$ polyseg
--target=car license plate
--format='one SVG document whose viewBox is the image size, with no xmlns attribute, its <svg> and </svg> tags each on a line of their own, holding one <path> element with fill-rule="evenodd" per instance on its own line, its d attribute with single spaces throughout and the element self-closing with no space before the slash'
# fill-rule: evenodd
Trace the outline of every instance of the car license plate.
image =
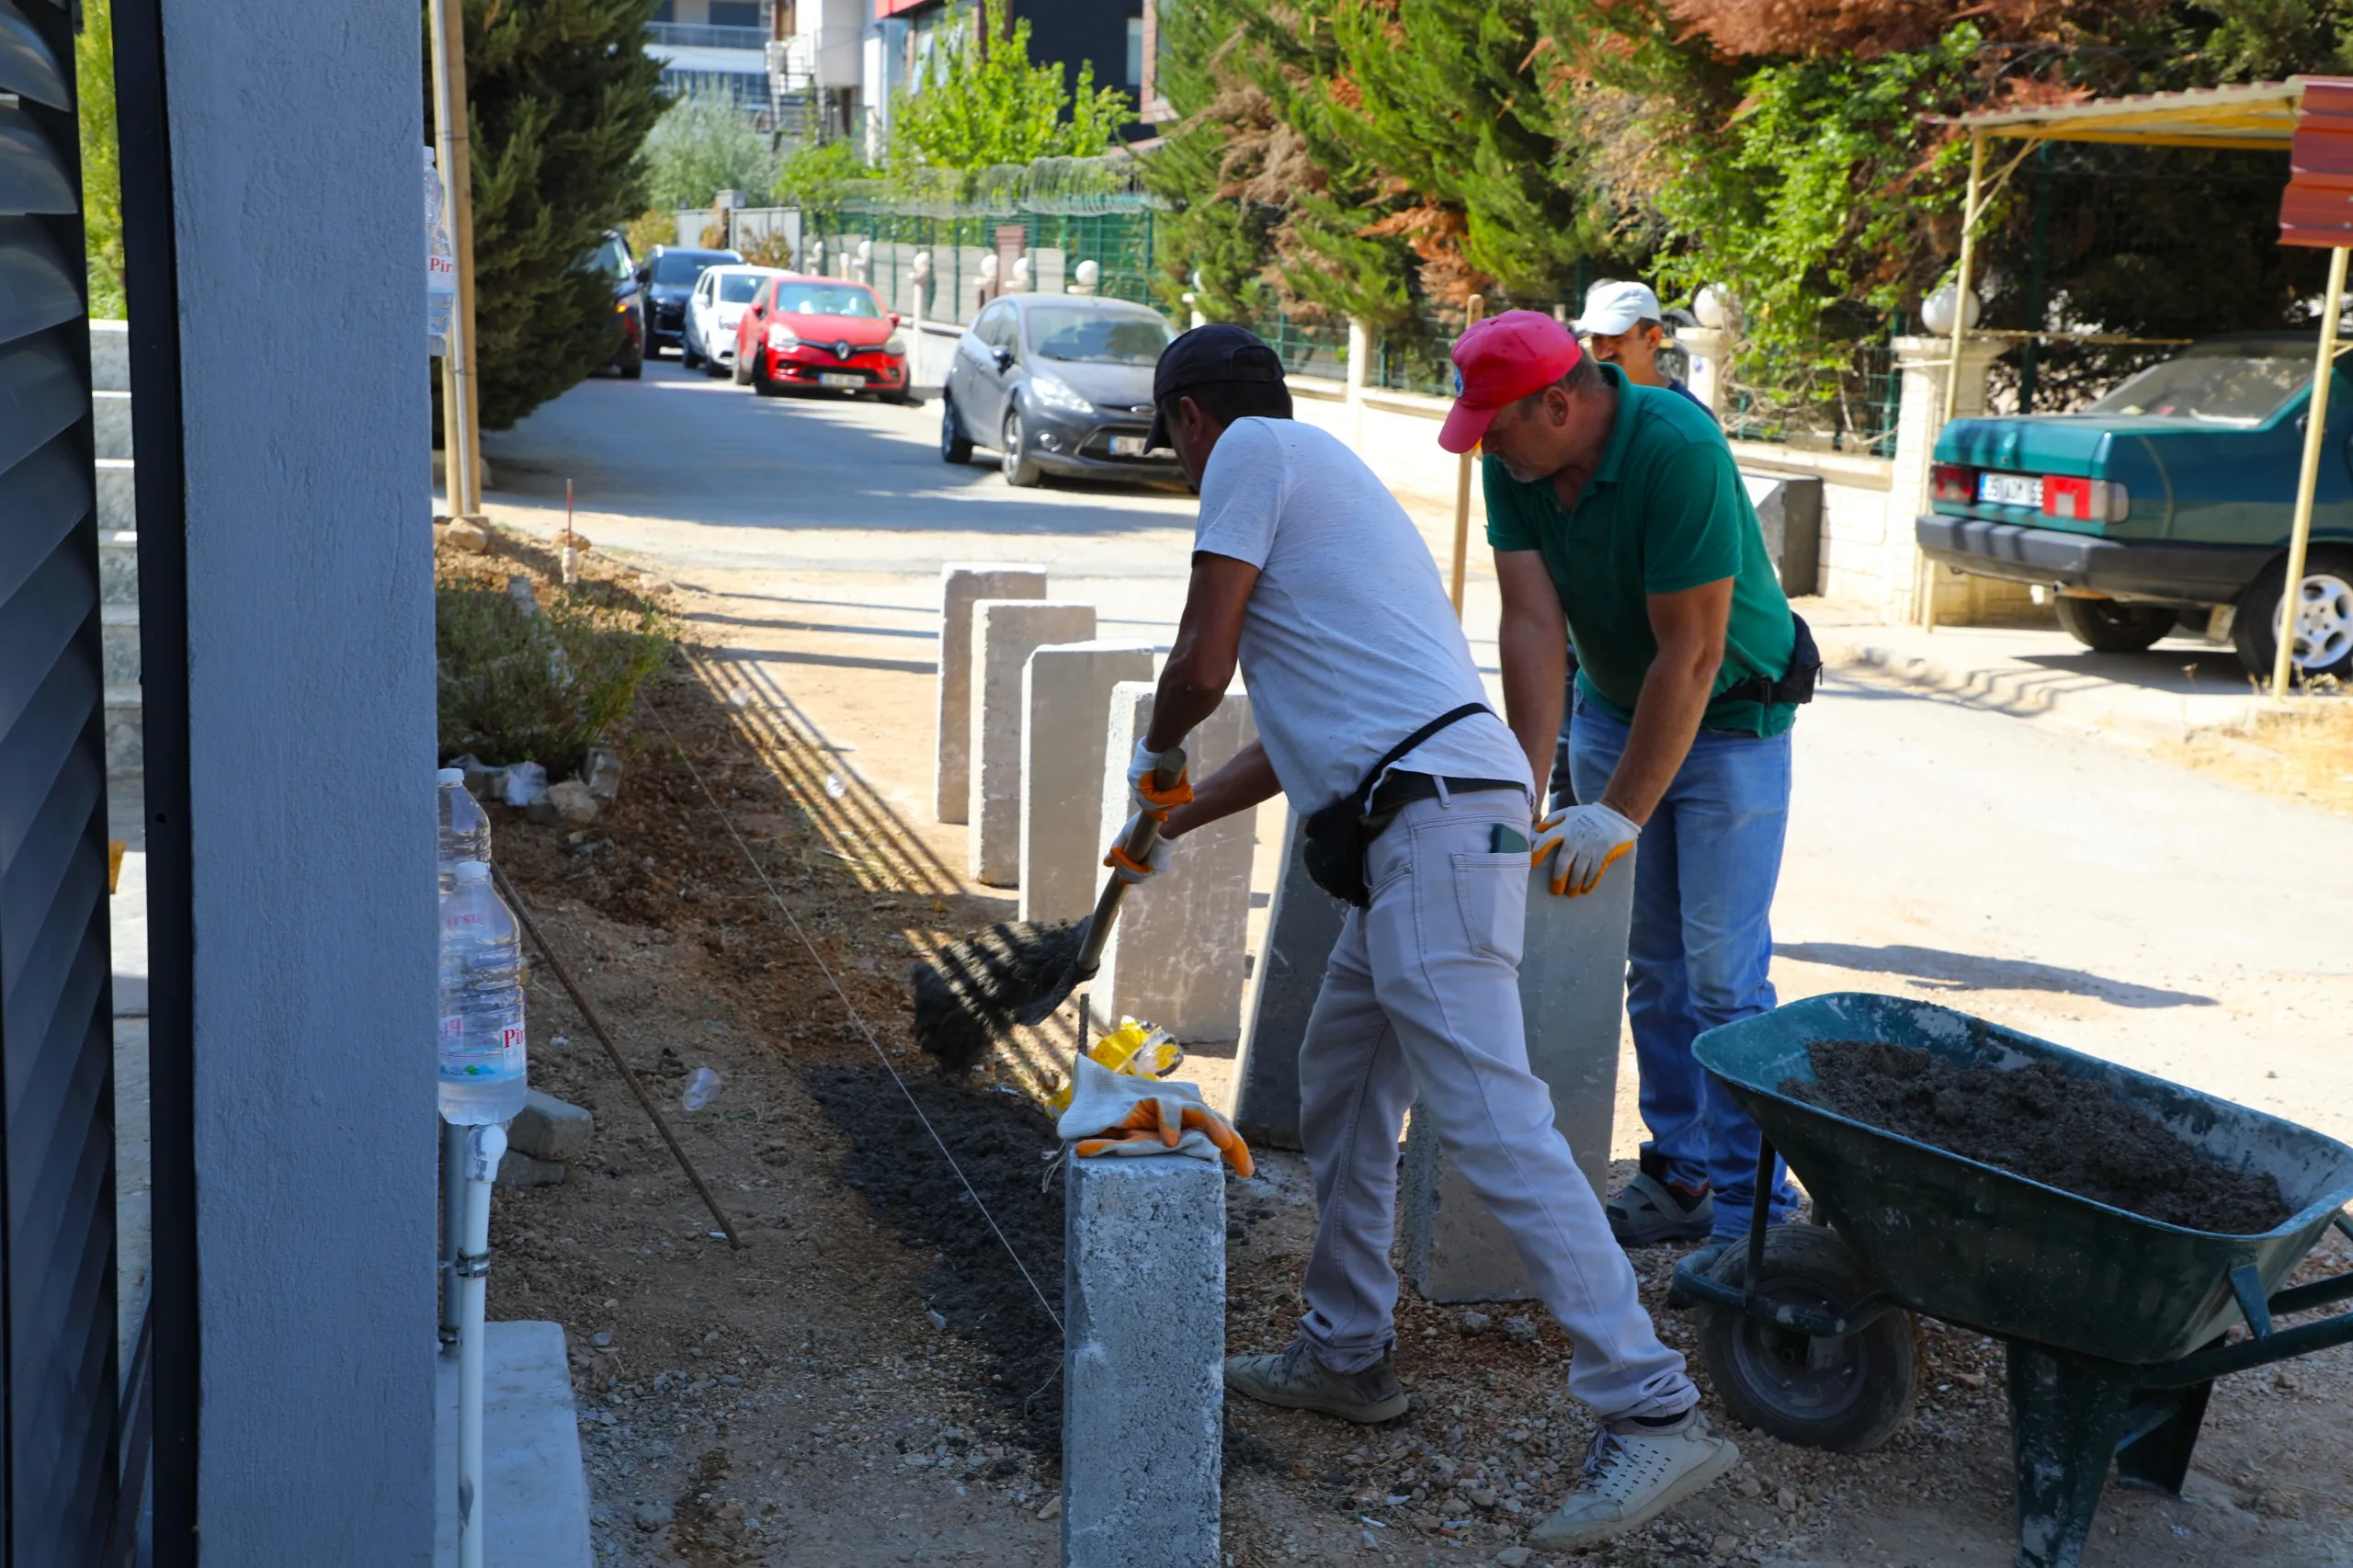
<svg viewBox="0 0 2353 1568">
<path fill-rule="evenodd" d="M 1981 502 L 2009 506 L 2040 507 L 2042 497 L 2042 479 L 2035 477 L 1993 472 L 1986 472 L 1980 475 L 1978 498 Z"/>
<path fill-rule="evenodd" d="M 861 388 L 867 384 L 866 378 L 860 375 L 839 373 L 821 373 L 817 379 L 821 387 L 844 388 Z"/>
<path fill-rule="evenodd" d="M 1109 439 L 1109 449 L 1114 456 L 1142 456 L 1147 451 L 1147 441 L 1145 437 L 1114 435 Z"/>
</svg>

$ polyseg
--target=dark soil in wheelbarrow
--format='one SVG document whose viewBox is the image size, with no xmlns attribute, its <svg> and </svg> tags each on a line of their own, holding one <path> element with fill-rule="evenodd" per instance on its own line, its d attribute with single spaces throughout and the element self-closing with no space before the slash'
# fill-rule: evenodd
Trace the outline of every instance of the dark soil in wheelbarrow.
<svg viewBox="0 0 2353 1568">
<path fill-rule="evenodd" d="M 2120 1103 L 2096 1084 L 2068 1076 L 2049 1062 L 2006 1070 L 1984 1066 L 1958 1067 L 1923 1049 L 1873 1041 L 1833 1041 L 1810 1048 L 1816 1082 L 1785 1081 L 1781 1094 L 2104 1204 L 2185 1228 L 2235 1235 L 2269 1231 L 2291 1213 L 2273 1176 L 2234 1170 L 2208 1157 L 2150 1117 Z"/>
</svg>

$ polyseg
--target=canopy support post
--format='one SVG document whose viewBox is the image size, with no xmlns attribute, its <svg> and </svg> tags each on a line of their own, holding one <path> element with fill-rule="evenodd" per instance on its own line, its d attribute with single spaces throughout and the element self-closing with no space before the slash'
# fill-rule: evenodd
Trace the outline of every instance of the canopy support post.
<svg viewBox="0 0 2353 1568">
<path fill-rule="evenodd" d="M 2272 695 L 2277 700 L 2290 695 L 2293 666 L 2293 654 L 2319 466 L 2325 437 L 2338 325 L 2347 273 L 2347 248 L 2331 247 L 2328 278 L 2305 425 L 2301 467 L 2279 610 L 2272 679 Z"/>
</svg>

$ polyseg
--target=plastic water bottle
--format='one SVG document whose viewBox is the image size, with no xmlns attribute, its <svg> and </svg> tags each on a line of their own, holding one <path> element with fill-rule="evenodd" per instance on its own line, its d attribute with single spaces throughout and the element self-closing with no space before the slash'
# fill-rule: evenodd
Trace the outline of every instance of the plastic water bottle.
<svg viewBox="0 0 2353 1568">
<path fill-rule="evenodd" d="M 446 212 L 442 181 L 437 167 L 434 149 L 424 148 L 425 191 L 426 210 L 426 319 L 429 357 L 444 356 L 457 293 L 456 257 Z"/>
<path fill-rule="evenodd" d="M 490 831 L 488 817 L 465 787 L 463 769 L 447 768 L 438 770 L 438 869 L 440 891 L 446 895 L 453 887 L 455 868 L 468 859 L 487 863 L 491 858 Z"/>
<path fill-rule="evenodd" d="M 453 887 L 441 897 L 439 1084 L 439 1110 L 445 1120 L 460 1125 L 504 1123 L 521 1112 L 527 1094 L 525 1014 L 518 928 L 514 916 L 491 885 L 487 863 L 470 859 L 455 866 Z"/>
</svg>

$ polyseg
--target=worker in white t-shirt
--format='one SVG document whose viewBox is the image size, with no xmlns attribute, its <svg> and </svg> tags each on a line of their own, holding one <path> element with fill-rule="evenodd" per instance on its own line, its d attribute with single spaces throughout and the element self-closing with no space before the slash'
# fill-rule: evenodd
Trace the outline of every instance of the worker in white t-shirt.
<svg viewBox="0 0 2353 1568">
<path fill-rule="evenodd" d="M 1309 1310 L 1288 1349 L 1227 1360 L 1227 1386 L 1252 1398 L 1364 1423 L 1392 1419 L 1409 1408 L 1392 1365 L 1397 1278 L 1390 1263 L 1401 1127 L 1412 1105 L 1513 1240 L 1540 1293 L 1574 1340 L 1568 1387 L 1602 1423 L 1575 1492 L 1529 1539 L 1548 1551 L 1575 1548 L 1632 1529 L 1731 1469 L 1738 1450 L 1708 1426 L 1680 1356 L 1661 1344 L 1639 1299 L 1633 1273 L 1558 1130 L 1547 1087 L 1529 1071 L 1518 988 L 1533 801 L 1527 755 L 1493 710 L 1429 551 L 1413 524 L 1364 463 L 1329 433 L 1294 421 L 1279 357 L 1246 330 L 1211 324 L 1178 336 L 1158 361 L 1153 444 L 1172 446 L 1201 496 L 1188 601 L 1130 777 L 1136 808 L 1165 814 L 1153 864 L 1123 866 L 1131 881 L 1167 871 L 1188 831 L 1285 792 L 1302 817 L 1358 796 L 1325 819 L 1370 841 L 1325 860 L 1319 881 L 1366 899 L 1347 911 L 1300 1051 L 1302 1132 L 1318 1198 L 1318 1229 L 1304 1286 Z M 1199 785 L 1158 786 L 1154 760 L 1214 710 L 1240 667 L 1261 738 Z"/>
</svg>

